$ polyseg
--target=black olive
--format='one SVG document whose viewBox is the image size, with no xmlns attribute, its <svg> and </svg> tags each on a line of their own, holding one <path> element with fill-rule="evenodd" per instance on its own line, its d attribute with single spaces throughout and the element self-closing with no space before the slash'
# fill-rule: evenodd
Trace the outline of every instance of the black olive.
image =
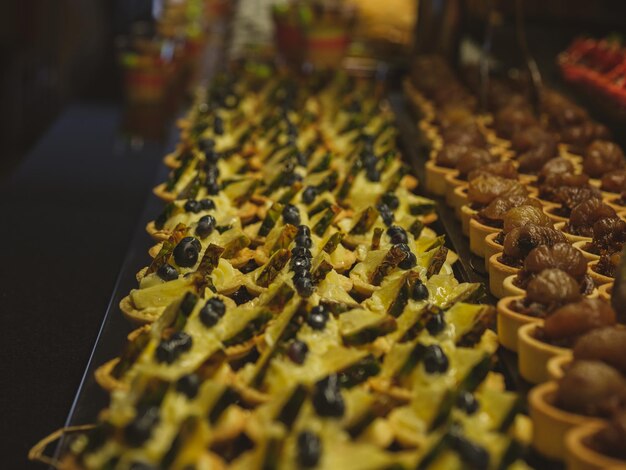
<svg viewBox="0 0 626 470">
<path fill-rule="evenodd" d="M 401 268 L 405 270 L 410 269 L 416 266 L 417 262 L 417 259 L 415 254 L 411 252 L 409 252 L 407 257 L 397 265 Z"/>
<path fill-rule="evenodd" d="M 446 324 L 443 312 L 437 312 L 428 320 L 426 324 L 426 328 L 430 334 L 434 336 L 440 333 L 444 329 Z"/>
<path fill-rule="evenodd" d="M 328 318 L 329 314 L 329 312 L 327 308 L 322 304 L 318 304 L 320 305 L 315 306 L 311 309 L 311 313 L 314 313 L 323 315 Z"/>
<path fill-rule="evenodd" d="M 198 220 L 195 231 L 196 235 L 203 239 L 210 235 L 214 230 L 216 226 L 216 219 L 211 215 L 205 215 Z"/>
<path fill-rule="evenodd" d="M 406 243 L 399 243 L 395 245 L 408 255 L 404 260 L 397 265 L 402 269 L 410 269 L 416 265 L 417 261 L 416 257 L 411 251 L 409 247 Z"/>
<path fill-rule="evenodd" d="M 472 393 L 467 391 L 462 391 L 456 400 L 457 407 L 465 411 L 468 415 L 472 415 L 478 410 L 479 406 L 478 402 Z"/>
<path fill-rule="evenodd" d="M 189 351 L 192 346 L 192 338 L 186 332 L 176 332 L 169 338 L 171 339 L 161 341 L 156 350 L 156 357 L 158 362 L 164 362 L 170 364 L 175 361 L 178 356 L 183 352 Z"/>
<path fill-rule="evenodd" d="M 309 313 L 306 320 L 307 323 L 312 329 L 320 331 L 324 329 L 327 322 L 328 318 L 322 315 L 314 313 Z"/>
<path fill-rule="evenodd" d="M 160 421 L 160 415 L 158 406 L 152 406 L 138 413 L 134 420 L 125 427 L 124 436 L 127 443 L 132 446 L 140 446 L 149 438 L 155 425 Z"/>
<path fill-rule="evenodd" d="M 311 262 L 310 258 L 306 257 L 292 257 L 290 265 L 292 270 L 295 271 L 304 269 L 305 270 L 309 270 L 311 266 Z"/>
<path fill-rule="evenodd" d="M 220 155 L 214 148 L 210 149 L 205 152 L 205 158 L 207 162 L 215 164 L 219 159 Z"/>
<path fill-rule="evenodd" d="M 322 305 L 318 305 L 312 309 L 307 316 L 306 320 L 308 325 L 312 328 L 316 330 L 323 330 L 329 318 L 328 312 L 326 310 Z"/>
<path fill-rule="evenodd" d="M 414 285 L 411 293 L 412 299 L 418 301 L 428 299 L 429 295 L 428 289 L 424 283 L 419 280 L 417 280 Z"/>
<path fill-rule="evenodd" d="M 176 269 L 172 266 L 168 264 L 163 264 L 158 268 L 156 273 L 158 277 L 165 281 L 171 281 L 176 279 L 180 276 Z"/>
<path fill-rule="evenodd" d="M 215 146 L 215 141 L 212 139 L 208 138 L 204 138 L 199 140 L 198 145 L 199 150 L 206 154 L 207 152 L 212 151 L 214 150 Z"/>
<path fill-rule="evenodd" d="M 292 268 L 292 270 L 294 274 L 293 279 L 295 284 L 298 279 L 303 278 L 310 278 L 311 274 L 309 270 L 303 267 L 294 267 L 296 268 Z"/>
<path fill-rule="evenodd" d="M 224 133 L 224 123 L 221 117 L 216 115 L 214 118 L 214 121 L 213 130 L 216 135 L 223 135 Z"/>
<path fill-rule="evenodd" d="M 200 241 L 193 237 L 184 237 L 174 249 L 173 253 L 176 264 L 182 267 L 193 267 L 197 261 L 201 247 Z"/>
<path fill-rule="evenodd" d="M 202 208 L 199 202 L 195 200 L 189 199 L 191 200 L 187 200 L 184 206 L 184 210 L 187 212 L 191 212 L 196 213 L 200 212 Z"/>
<path fill-rule="evenodd" d="M 313 256 L 312 255 L 309 249 L 305 247 L 301 246 L 295 246 L 291 251 L 292 257 L 305 257 L 310 258 Z"/>
<path fill-rule="evenodd" d="M 410 248 L 407 243 L 399 243 L 398 242 L 397 247 L 405 253 L 409 253 L 411 252 Z"/>
<path fill-rule="evenodd" d="M 198 375 L 194 373 L 192 373 L 184 376 L 179 379 L 176 384 L 176 390 L 189 398 L 193 398 L 197 395 L 201 381 Z"/>
<path fill-rule="evenodd" d="M 306 430 L 299 433 L 297 440 L 297 458 L 299 466 L 305 468 L 311 468 L 316 466 L 321 458 L 322 446 L 321 441 L 317 435 L 311 431 Z"/>
<path fill-rule="evenodd" d="M 303 364 L 306 358 L 309 349 L 306 343 L 302 341 L 298 340 L 292 341 L 287 350 L 287 354 L 290 360 L 297 364 Z"/>
<path fill-rule="evenodd" d="M 291 204 L 286 204 L 283 209 L 282 213 L 283 219 L 285 223 L 297 226 L 300 225 L 300 215 L 299 211 L 297 207 Z"/>
<path fill-rule="evenodd" d="M 449 366 L 449 362 L 447 357 L 439 345 L 430 345 L 426 347 L 426 349 L 423 358 L 425 369 L 427 373 L 442 373 L 446 372 Z"/>
<path fill-rule="evenodd" d="M 408 239 L 406 231 L 401 227 L 395 225 L 391 225 L 387 230 L 387 235 L 390 237 L 391 243 L 395 245 L 400 244 L 404 244 L 408 243 Z"/>
<path fill-rule="evenodd" d="M 225 306 L 224 302 L 220 299 L 215 297 L 208 300 L 199 313 L 201 322 L 207 327 L 211 327 L 215 325 L 221 318 L 225 313 Z"/>
<path fill-rule="evenodd" d="M 219 169 L 217 165 L 208 165 L 206 169 L 206 176 L 208 180 L 216 180 L 220 177 L 220 173 Z"/>
<path fill-rule="evenodd" d="M 312 281 L 310 277 L 299 277 L 294 280 L 294 284 L 299 295 L 306 298 L 310 297 L 313 293 L 315 288 Z"/>
<path fill-rule="evenodd" d="M 295 183 L 302 180 L 303 179 L 302 175 L 299 174 L 295 172 L 293 172 L 288 175 L 287 176 L 285 180 L 285 186 L 291 186 Z"/>
<path fill-rule="evenodd" d="M 473 470 L 486 470 L 489 466 L 490 457 L 485 448 L 468 440 L 468 439 L 458 433 L 453 433 L 451 440 L 452 445 L 461 457 L 464 462 Z"/>
<path fill-rule="evenodd" d="M 385 224 L 386 225 L 388 226 L 394 223 L 394 215 L 390 208 L 384 203 L 381 202 L 377 204 L 377 208 L 382 219 Z"/>
<path fill-rule="evenodd" d="M 221 317 L 218 313 L 211 309 L 207 309 L 203 308 L 200 312 L 200 318 L 202 323 L 207 327 L 211 327 L 218 323 Z"/>
<path fill-rule="evenodd" d="M 376 166 L 378 161 L 374 154 L 370 151 L 372 150 L 366 150 L 368 151 L 364 151 L 361 155 L 361 160 L 363 164 L 364 167 L 368 170 L 376 170 Z"/>
<path fill-rule="evenodd" d="M 323 417 L 342 417 L 345 411 L 345 403 L 339 387 L 339 380 L 336 374 L 332 374 L 321 380 L 315 384 L 315 388 L 313 393 L 312 402 L 317 414 Z"/>
<path fill-rule="evenodd" d="M 304 236 L 309 237 L 311 236 L 311 232 L 309 227 L 306 225 L 302 225 L 304 224 L 298 226 L 297 236 Z"/>
<path fill-rule="evenodd" d="M 307 155 L 303 152 L 298 151 L 294 153 L 297 161 L 300 166 L 306 167 L 308 163 L 307 159 Z"/>
<path fill-rule="evenodd" d="M 397 209 L 399 206 L 399 200 L 397 196 L 393 193 L 391 192 L 387 192 L 381 197 L 381 201 L 388 206 L 389 209 L 393 211 Z"/>
<path fill-rule="evenodd" d="M 296 236 L 295 240 L 294 240 L 297 247 L 310 248 L 312 245 L 312 239 L 308 236 L 304 236 L 300 234 Z"/>
<path fill-rule="evenodd" d="M 306 204 L 310 204 L 314 201 L 317 196 L 317 189 L 313 186 L 307 186 L 302 193 L 301 198 L 302 202 Z"/>
<path fill-rule="evenodd" d="M 182 313 L 187 317 L 189 316 L 196 304 L 198 299 L 197 296 L 190 292 L 187 292 L 184 297 L 180 304 L 179 308 Z"/>
<path fill-rule="evenodd" d="M 205 186 L 208 194 L 211 195 L 215 195 L 219 193 L 220 187 L 216 180 L 209 180 L 207 179 Z"/>
<path fill-rule="evenodd" d="M 366 171 L 366 175 L 368 180 L 372 182 L 376 182 L 380 181 L 381 176 L 379 171 L 375 168 L 367 168 Z"/>
<path fill-rule="evenodd" d="M 206 198 L 199 201 L 199 202 L 201 206 L 202 210 L 211 210 L 215 209 L 215 205 L 214 201 L 208 198 Z"/>
</svg>

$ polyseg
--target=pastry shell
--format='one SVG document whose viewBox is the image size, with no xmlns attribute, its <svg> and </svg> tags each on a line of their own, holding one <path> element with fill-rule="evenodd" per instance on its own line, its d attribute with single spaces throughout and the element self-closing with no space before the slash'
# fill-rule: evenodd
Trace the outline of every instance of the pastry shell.
<svg viewBox="0 0 626 470">
<path fill-rule="evenodd" d="M 470 251 L 478 256 L 483 257 L 485 252 L 485 239 L 487 235 L 500 232 L 500 228 L 493 227 L 482 223 L 475 218 L 472 218 L 469 222 L 469 229 Z"/>
<path fill-rule="evenodd" d="M 461 219 L 461 208 L 468 203 L 467 192 L 467 185 L 463 186 L 459 186 L 454 189 L 453 194 L 448 197 L 448 194 L 446 197 L 446 201 L 454 208 L 455 216 L 459 219 Z"/>
<path fill-rule="evenodd" d="M 589 275 L 593 280 L 597 288 L 598 287 L 605 284 L 611 284 L 614 282 L 614 278 L 599 273 L 595 271 L 598 261 L 590 261 L 588 265 L 588 271 L 587 269 Z"/>
<path fill-rule="evenodd" d="M 488 271 L 489 267 L 489 258 L 493 255 L 497 253 L 502 253 L 503 249 L 503 245 L 500 244 L 495 241 L 496 238 L 500 232 L 495 232 L 497 233 L 492 233 L 486 236 L 485 239 L 484 255 L 485 261 L 485 270 Z"/>
<path fill-rule="evenodd" d="M 455 172 L 446 175 L 445 178 L 446 187 L 445 196 L 446 202 L 449 206 L 453 206 L 453 202 L 454 192 L 458 187 L 467 187 L 467 181 L 458 178 L 459 173 L 457 169 Z"/>
<path fill-rule="evenodd" d="M 173 152 L 168 154 L 164 157 L 163 161 L 165 165 L 166 166 L 171 169 L 175 169 L 180 167 L 180 161 L 176 158 L 176 154 L 177 153 Z"/>
<path fill-rule="evenodd" d="M 153 194 L 163 201 L 166 202 L 171 202 L 177 199 L 177 194 L 170 192 L 165 189 L 167 184 L 162 183 L 153 188 Z"/>
<path fill-rule="evenodd" d="M 568 218 L 556 214 L 555 212 L 558 207 L 559 206 L 553 203 L 550 205 L 544 205 L 544 213 L 549 217 L 556 223 L 561 222 L 567 222 Z"/>
<path fill-rule="evenodd" d="M 582 236 L 571 234 L 564 230 L 566 222 L 558 222 L 554 224 L 554 228 L 562 232 L 567 240 L 571 243 L 579 242 L 581 241 L 585 242 L 589 242 L 593 239 L 590 237 Z"/>
<path fill-rule="evenodd" d="M 508 295 L 504 287 L 504 280 L 509 276 L 517 274 L 520 270 L 519 268 L 508 266 L 497 259 L 502 255 L 500 253 L 496 253 L 489 258 L 489 287 L 492 294 L 497 298 L 502 298 Z"/>
<path fill-rule="evenodd" d="M 543 320 L 539 318 L 517 312 L 511 308 L 511 303 L 516 300 L 523 299 L 523 296 L 510 296 L 500 299 L 497 304 L 497 329 L 498 339 L 501 345 L 507 349 L 512 351 L 517 352 L 518 348 L 518 330 L 522 327 L 531 323 L 533 324 L 537 323 L 542 324 Z"/>
<path fill-rule="evenodd" d="M 613 458 L 602 454 L 591 448 L 587 445 L 587 441 L 606 426 L 606 423 L 598 422 L 590 422 L 581 425 L 569 431 L 565 437 L 566 454 L 565 459 L 568 470 L 626 470 L 626 461 Z"/>
<path fill-rule="evenodd" d="M 472 218 L 478 212 L 473 209 L 467 204 L 462 206 L 460 211 L 461 213 L 460 219 L 461 217 L 462 232 L 464 236 L 469 236 L 469 230 L 470 222 Z"/>
<path fill-rule="evenodd" d="M 536 384 L 547 382 L 550 378 L 547 368 L 547 364 L 550 359 L 557 356 L 572 354 L 570 349 L 551 345 L 536 338 L 535 333 L 540 325 L 536 323 L 533 323 L 522 326 L 518 331 L 518 362 L 519 372 L 522 377 L 529 382 Z"/>
<path fill-rule="evenodd" d="M 526 290 L 517 286 L 514 282 L 518 275 L 510 275 L 505 278 L 503 284 L 503 288 L 507 296 L 526 296 Z"/>
<path fill-rule="evenodd" d="M 581 241 L 577 241 L 571 244 L 575 247 L 581 251 L 583 255 L 588 261 L 592 261 L 599 260 L 600 256 L 591 252 L 587 251 L 584 247 L 590 242 L 588 240 L 585 240 Z"/>
<path fill-rule="evenodd" d="M 597 289 L 598 291 L 599 297 L 604 300 L 609 301 L 611 300 L 612 291 L 613 287 L 613 283 L 607 283 L 602 285 Z"/>
<path fill-rule="evenodd" d="M 171 236 L 171 232 L 167 230 L 160 230 L 156 228 L 154 221 L 149 221 L 145 228 L 146 231 L 154 241 L 161 242 L 166 240 Z"/>
<path fill-rule="evenodd" d="M 444 196 L 446 193 L 446 176 L 452 174 L 456 174 L 457 170 L 437 165 L 434 160 L 428 160 L 425 165 L 425 186 L 427 191 L 439 196 Z"/>
<path fill-rule="evenodd" d="M 554 405 L 554 399 L 558 384 L 554 381 L 550 381 L 533 388 L 529 394 L 529 412 L 533 425 L 533 446 L 540 454 L 552 459 L 562 461 L 566 455 L 564 436 L 570 430 L 582 424 L 589 422 L 596 422 L 600 420 L 562 410 Z"/>
<path fill-rule="evenodd" d="M 547 366 L 548 373 L 551 380 L 558 380 L 563 377 L 565 371 L 570 365 L 572 363 L 573 357 L 571 354 L 566 354 L 564 355 L 556 356 L 549 360 Z"/>
</svg>

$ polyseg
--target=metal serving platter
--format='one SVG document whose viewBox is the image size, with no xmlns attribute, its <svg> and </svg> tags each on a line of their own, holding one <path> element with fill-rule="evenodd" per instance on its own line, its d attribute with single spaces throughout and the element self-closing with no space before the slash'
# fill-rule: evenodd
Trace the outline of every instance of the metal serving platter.
<svg viewBox="0 0 626 470">
<path fill-rule="evenodd" d="M 146 224 L 158 216 L 164 204 L 154 196 L 150 196 L 139 219 L 119 274 L 86 368 L 64 426 L 69 427 L 93 423 L 97 420 L 98 413 L 108 405 L 108 395 L 95 381 L 94 372 L 101 365 L 120 354 L 128 333 L 136 327 L 125 319 L 118 306 L 121 299 L 137 285 L 135 273 L 149 262 L 148 248 L 155 244 L 145 231 Z M 482 260 L 470 252 L 468 240 L 462 235 L 460 224 L 443 199 L 434 197 L 439 217 L 432 227 L 440 234 L 445 234 L 448 247 L 459 255 L 459 260 L 454 267 L 456 277 L 461 281 L 488 284 Z M 412 167 L 415 175 L 422 183 L 424 179 L 424 166 L 428 153 L 425 144 L 400 92 L 394 92 L 389 95 L 389 101 L 396 117 L 400 135 L 399 144 L 405 157 Z M 516 365 L 517 361 L 516 356 L 501 349 L 498 355 L 497 369 L 504 374 L 508 388 L 524 393 L 530 387 L 519 378 Z M 558 469 L 563 467 L 553 462 L 547 462 L 535 455 L 530 454 L 527 461 L 536 468 Z M 173 150 L 179 138 L 177 129 L 172 128 L 167 144 L 163 148 L 164 154 Z M 63 452 L 69 439 L 65 438 L 58 441 L 53 455 L 58 458 Z M 162 164 L 154 183 L 155 186 L 167 178 L 167 168 Z M 487 293 L 483 302 L 495 304 L 495 299 Z M 433 197 L 425 192 L 424 196 Z"/>
</svg>

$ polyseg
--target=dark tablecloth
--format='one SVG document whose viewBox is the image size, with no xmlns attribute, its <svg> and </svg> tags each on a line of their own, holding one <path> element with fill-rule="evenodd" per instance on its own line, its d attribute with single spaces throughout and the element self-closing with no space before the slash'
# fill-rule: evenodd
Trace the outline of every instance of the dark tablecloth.
<svg viewBox="0 0 626 470">
<path fill-rule="evenodd" d="M 37 440 L 63 425 L 89 357 L 121 266 L 142 209 L 148 199 L 164 152 L 164 144 L 150 143 L 134 149 L 120 136 L 121 110 L 115 106 L 93 105 L 75 105 L 67 108 L 10 177 L 0 184 L 0 321 L 0 353 L 2 450 L 0 461 L 5 469 L 44 468 L 26 463 L 26 452 Z"/>
</svg>

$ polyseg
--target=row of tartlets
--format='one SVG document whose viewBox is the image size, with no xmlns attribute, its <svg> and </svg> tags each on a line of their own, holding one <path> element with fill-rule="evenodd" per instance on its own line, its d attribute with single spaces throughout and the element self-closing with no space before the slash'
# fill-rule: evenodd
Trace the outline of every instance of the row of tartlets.
<svg viewBox="0 0 626 470">
<path fill-rule="evenodd" d="M 438 59 L 429 57 L 416 60 L 411 80 L 405 81 L 405 90 L 419 119 L 418 127 L 430 153 L 425 165 L 427 190 L 444 198 L 455 211 L 474 254 L 484 258 L 491 293 L 498 298 L 497 329 L 499 341 L 505 348 L 517 352 L 520 376 L 532 383 L 540 384 L 551 380 L 548 364 L 571 356 L 579 340 L 607 329 L 621 334 L 624 312 L 614 312 L 610 305 L 612 283 L 626 237 L 626 171 L 623 151 L 610 139 L 607 129 L 590 119 L 586 112 L 555 92 L 544 91 L 539 118 L 520 92 L 524 85 L 513 81 L 493 79 L 488 95 L 488 111 L 480 112 L 471 89 L 477 90 L 475 75 L 470 70 L 464 84 Z M 530 408 L 535 427 L 533 446 L 549 458 L 567 461 L 569 469 L 626 468 L 625 446 L 603 447 L 591 442 L 597 431 L 576 430 L 564 440 L 565 432 L 578 423 L 592 422 L 595 418 L 554 399 L 554 389 L 572 386 L 551 381 L 533 390 L 530 396 Z M 615 434 L 615 423 L 601 425 Z M 560 418 L 579 413 L 573 422 Z M 619 435 L 626 445 L 625 427 Z M 614 420 L 621 420 L 617 406 Z"/>
<path fill-rule="evenodd" d="M 373 470 L 395 468 L 445 469 L 492 468 L 528 469 L 520 457 L 529 439 L 529 420 L 521 414 L 518 394 L 506 390 L 503 376 L 492 370 L 498 340 L 489 328 L 495 321 L 495 308 L 477 303 L 481 285 L 456 281 L 452 270 L 456 255 L 428 225 L 436 219 L 433 201 L 414 194 L 416 183 L 396 146 L 397 133 L 390 109 L 377 98 L 374 83 L 341 75 L 332 79 L 324 74 L 301 77 L 278 73 L 271 79 L 243 70 L 220 78 L 198 96 L 182 125 L 181 144 L 164 162 L 173 169 L 167 181 L 153 191 L 167 203 L 162 213 L 145 228 L 157 243 L 150 251 L 151 261 L 137 274 L 138 286 L 121 301 L 120 308 L 130 321 L 143 325 L 130 334 L 123 353 L 97 369 L 96 380 L 112 397 L 92 431 L 77 434 L 62 457 L 62 468 L 154 469 L 292 469 L 301 468 Z"/>
</svg>

